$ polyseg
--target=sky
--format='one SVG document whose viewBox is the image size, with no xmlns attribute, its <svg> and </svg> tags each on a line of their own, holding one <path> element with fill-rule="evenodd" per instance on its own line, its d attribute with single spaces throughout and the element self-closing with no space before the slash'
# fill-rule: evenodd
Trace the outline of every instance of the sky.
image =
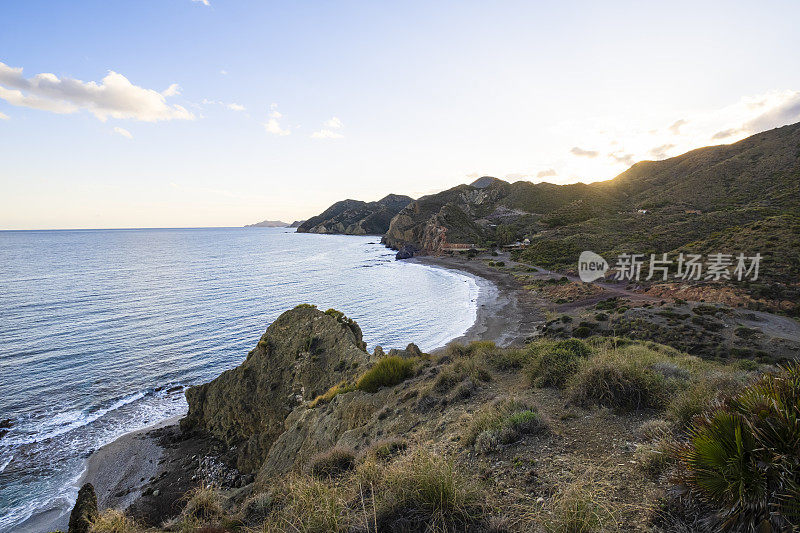
<svg viewBox="0 0 800 533">
<path fill-rule="evenodd" d="M 404 2 L 176 0 L 49 2 L 34 0 L 6 0 L 0 4 L 0 229 L 239 226 L 267 219 L 296 220 L 313 216 L 340 199 L 376 200 L 390 193 L 422 196 L 488 175 L 506 179 L 571 183 L 610 179 L 638 160 L 668 158 L 701 146 L 733 142 L 756 132 L 800 121 L 800 3 L 789 1 L 660 2 L 408 1 Z"/>
</svg>

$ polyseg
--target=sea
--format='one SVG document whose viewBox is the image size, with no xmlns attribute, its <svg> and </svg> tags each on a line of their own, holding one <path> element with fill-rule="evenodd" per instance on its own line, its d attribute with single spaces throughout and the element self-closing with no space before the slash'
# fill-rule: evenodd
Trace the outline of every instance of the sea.
<svg viewBox="0 0 800 533">
<path fill-rule="evenodd" d="M 74 501 L 88 455 L 127 432 L 139 430 L 186 412 L 184 388 L 208 381 L 241 363 L 270 323 L 284 311 L 302 303 L 337 309 L 359 322 L 370 351 L 377 345 L 401 348 L 413 341 L 425 351 L 436 348 L 461 335 L 475 322 L 480 287 L 474 278 L 451 270 L 394 260 L 394 253 L 380 244 L 378 237 L 299 234 L 288 228 L 196 228 L 174 229 L 0 231 L 0 503 L 0 532 L 19 530 L 38 516 L 65 517 Z"/>
</svg>

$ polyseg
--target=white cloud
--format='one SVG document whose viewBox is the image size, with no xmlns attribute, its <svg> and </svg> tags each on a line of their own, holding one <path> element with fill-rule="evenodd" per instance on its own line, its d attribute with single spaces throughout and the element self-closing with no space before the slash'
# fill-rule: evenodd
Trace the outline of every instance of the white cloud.
<svg viewBox="0 0 800 533">
<path fill-rule="evenodd" d="M 270 118 L 264 125 L 266 131 L 271 134 L 281 136 L 285 136 L 291 133 L 288 129 L 283 129 L 276 118 Z"/>
<path fill-rule="evenodd" d="M 120 135 L 129 139 L 133 138 L 132 134 L 127 130 L 123 128 L 119 127 L 114 127 L 114 132 Z"/>
<path fill-rule="evenodd" d="M 9 120 L 9 116 L 2 112 L 0 112 L 0 120 Z"/>
<path fill-rule="evenodd" d="M 222 69 L 221 71 L 220 69 L 220 74 L 223 75 L 228 75 L 228 71 L 224 69 Z"/>
<path fill-rule="evenodd" d="M 323 123 L 323 128 L 314 132 L 310 135 L 311 138 L 320 139 L 336 139 L 343 138 L 343 135 L 333 130 L 342 129 L 343 124 L 339 118 L 335 116 Z"/>
<path fill-rule="evenodd" d="M 202 104 L 207 105 L 219 105 L 229 110 L 239 112 L 247 110 L 245 106 L 237 103 L 228 103 L 221 101 L 212 100 L 204 98 L 202 101 Z"/>
<path fill-rule="evenodd" d="M 311 134 L 311 138 L 322 139 L 335 139 L 342 138 L 343 135 L 328 129 L 322 129 Z"/>
<path fill-rule="evenodd" d="M 278 105 L 276 103 L 272 103 L 271 105 L 270 103 L 270 110 L 269 117 L 273 118 L 278 119 L 282 117 L 282 115 L 277 109 Z"/>
<path fill-rule="evenodd" d="M 334 116 L 329 120 L 324 123 L 324 127 L 331 129 L 339 129 L 343 127 L 343 125 L 340 119 Z"/>
<path fill-rule="evenodd" d="M 210 4 L 209 0 L 192 0 L 192 2 L 200 3 L 204 5 L 205 6 L 210 6 Z"/>
<path fill-rule="evenodd" d="M 111 71 L 99 82 L 86 82 L 70 78 L 60 78 L 50 73 L 42 73 L 30 78 L 23 77 L 22 68 L 13 68 L 0 62 L 0 98 L 13 105 L 26 107 L 58 113 L 73 113 L 84 108 L 104 122 L 109 118 L 128 119 L 151 122 L 166 120 L 190 120 L 196 117 L 182 106 L 168 104 L 164 94 L 134 85 L 124 75 Z M 165 92 L 178 90 L 174 84 Z"/>
<path fill-rule="evenodd" d="M 161 93 L 162 95 L 166 97 L 178 95 L 181 93 L 181 89 L 179 85 L 177 84 L 171 84 L 166 90 Z"/>
</svg>

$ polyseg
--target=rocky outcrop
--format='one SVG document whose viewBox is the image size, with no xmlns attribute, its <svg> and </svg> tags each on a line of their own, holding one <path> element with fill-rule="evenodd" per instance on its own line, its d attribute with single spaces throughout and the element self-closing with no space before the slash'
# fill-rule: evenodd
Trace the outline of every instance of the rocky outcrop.
<svg viewBox="0 0 800 533">
<path fill-rule="evenodd" d="M 414 200 L 406 196 L 391 194 L 375 202 L 366 202 L 348 199 L 335 203 L 319 215 L 311 218 L 299 225 L 297 232 L 304 233 L 340 234 L 361 235 L 382 235 L 388 230 L 390 221 L 401 210 Z"/>
<path fill-rule="evenodd" d="M 190 410 L 180 424 L 184 431 L 198 430 L 209 434 L 236 448 L 236 466 L 243 473 L 254 473 L 262 463 L 272 445 L 286 429 L 285 420 L 292 410 L 344 380 L 352 380 L 370 359 L 358 325 L 338 311 L 330 310 L 324 313 L 311 306 L 303 305 L 284 313 L 269 327 L 256 346 L 239 367 L 225 372 L 209 383 L 188 389 L 186 395 Z"/>
<path fill-rule="evenodd" d="M 80 489 L 74 506 L 71 513 L 68 525 L 68 533 L 88 533 L 91 529 L 98 516 L 98 510 L 97 499 L 94 487 L 91 483 L 86 483 Z"/>
<path fill-rule="evenodd" d="M 508 183 L 491 178 L 491 182 L 482 182 L 480 188 L 472 185 L 461 185 L 443 192 L 421 198 L 411 203 L 397 214 L 392 220 L 382 242 L 391 248 L 401 251 L 398 259 L 407 258 L 407 249 L 424 254 L 437 254 L 446 249 L 447 245 L 456 243 L 477 244 L 486 241 L 492 234 L 490 222 L 480 220 L 493 211 L 503 196 Z"/>
<path fill-rule="evenodd" d="M 305 220 L 297 220 L 293 222 L 287 227 L 292 228 L 297 228 L 305 222 Z"/>
</svg>

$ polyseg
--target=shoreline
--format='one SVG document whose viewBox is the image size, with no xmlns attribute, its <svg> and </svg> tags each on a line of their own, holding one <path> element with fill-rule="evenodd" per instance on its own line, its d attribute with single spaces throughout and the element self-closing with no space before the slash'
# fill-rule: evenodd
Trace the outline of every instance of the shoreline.
<svg viewBox="0 0 800 533">
<path fill-rule="evenodd" d="M 523 290 L 510 273 L 500 271 L 488 266 L 485 262 L 479 259 L 470 260 L 463 257 L 418 256 L 404 261 L 450 270 L 473 277 L 479 285 L 476 319 L 463 335 L 450 340 L 446 344 L 480 341 L 492 341 L 503 347 L 522 344 L 528 339 L 537 335 L 545 321 L 544 311 L 528 292 Z M 509 261 L 506 253 L 492 259 Z"/>
<path fill-rule="evenodd" d="M 180 434 L 179 423 L 181 415 L 161 421 L 153 426 L 125 434 L 95 451 L 89 456 L 78 486 L 90 481 L 95 487 L 99 509 L 114 508 L 128 511 L 134 516 L 151 523 L 157 522 L 169 513 L 182 498 L 185 492 L 196 486 L 197 476 L 191 473 L 197 468 L 198 456 L 215 445 L 202 439 L 188 438 Z M 437 352 L 454 343 L 465 343 L 481 340 L 493 341 L 502 346 L 520 344 L 537 333 L 539 326 L 545 321 L 543 312 L 520 288 L 509 273 L 493 269 L 480 260 L 469 260 L 459 257 L 443 257 L 421 256 L 406 261 L 414 263 L 453 271 L 473 278 L 478 285 L 475 321 L 461 336 L 451 339 L 431 352 Z M 64 526 L 68 516 L 60 516 L 55 526 Z"/>
</svg>

